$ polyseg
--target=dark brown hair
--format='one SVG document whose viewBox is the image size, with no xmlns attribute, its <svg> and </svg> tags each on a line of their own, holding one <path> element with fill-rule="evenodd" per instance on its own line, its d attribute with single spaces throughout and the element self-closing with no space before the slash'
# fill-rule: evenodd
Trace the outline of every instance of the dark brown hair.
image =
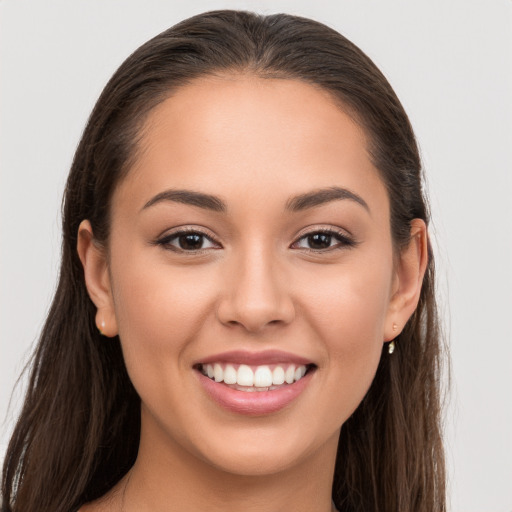
<svg viewBox="0 0 512 512">
<path fill-rule="evenodd" d="M 363 127 L 369 141 L 368 151 L 387 188 L 391 206 L 391 227 L 396 250 L 408 244 L 411 220 L 417 218 L 430 222 L 422 187 L 421 164 L 415 138 L 408 117 L 388 82 L 368 57 L 342 35 L 320 23 L 304 18 L 282 14 L 266 16 L 228 10 L 205 13 L 185 20 L 141 46 L 118 69 L 102 93 L 90 117 L 74 157 L 65 192 L 63 208 L 63 237 L 62 260 L 58 288 L 32 362 L 30 381 L 24 405 L 5 456 L 2 486 L 2 512 L 68 512 L 106 493 L 131 467 L 137 455 L 140 430 L 140 401 L 128 377 L 117 337 L 107 344 L 95 327 L 95 308 L 86 291 L 83 270 L 76 251 L 78 226 L 83 219 L 89 219 L 98 242 L 107 243 L 109 234 L 109 207 L 113 190 L 128 171 L 135 154 L 142 126 L 149 112 L 176 89 L 201 76 L 242 72 L 265 78 L 278 78 L 304 81 L 329 92 Z M 333 486 L 333 499 L 340 510 L 350 512 L 445 512 L 445 474 L 440 422 L 440 335 L 434 295 L 434 261 L 429 247 L 429 260 L 418 307 L 397 340 L 397 350 L 389 357 L 385 346 L 374 382 L 358 409 L 342 427 Z"/>
</svg>

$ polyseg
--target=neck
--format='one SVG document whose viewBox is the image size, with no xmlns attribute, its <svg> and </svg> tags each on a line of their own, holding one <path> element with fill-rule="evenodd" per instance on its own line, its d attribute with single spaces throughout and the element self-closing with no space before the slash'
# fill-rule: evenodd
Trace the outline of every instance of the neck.
<svg viewBox="0 0 512 512">
<path fill-rule="evenodd" d="M 336 434 L 321 447 L 289 468 L 284 468 L 271 474 L 257 474 L 245 475 L 235 474 L 214 466 L 189 452 L 166 436 L 165 443 L 155 438 L 155 432 L 145 433 L 143 428 L 138 458 L 130 473 L 121 485 L 122 507 L 123 512 L 168 512 L 176 510 L 187 512 L 202 510 L 217 512 L 232 510 L 279 512 L 332 512 L 331 491 L 338 436 Z"/>
</svg>

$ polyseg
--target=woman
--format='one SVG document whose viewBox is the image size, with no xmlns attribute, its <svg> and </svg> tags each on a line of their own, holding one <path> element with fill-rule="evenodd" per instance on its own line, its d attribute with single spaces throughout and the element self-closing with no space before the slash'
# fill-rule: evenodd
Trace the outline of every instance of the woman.
<svg viewBox="0 0 512 512">
<path fill-rule="evenodd" d="M 76 153 L 65 191 L 63 261 L 58 289 L 36 352 L 28 394 L 6 456 L 3 475 L 3 511 L 152 511 L 186 510 L 430 511 L 445 511 L 443 455 L 439 420 L 439 336 L 434 294 L 434 266 L 427 233 L 428 212 L 422 190 L 419 154 L 408 118 L 386 79 L 362 52 L 338 33 L 317 22 L 287 15 L 260 16 L 244 12 L 217 11 L 187 19 L 143 45 L 117 70 L 96 104 Z"/>
</svg>

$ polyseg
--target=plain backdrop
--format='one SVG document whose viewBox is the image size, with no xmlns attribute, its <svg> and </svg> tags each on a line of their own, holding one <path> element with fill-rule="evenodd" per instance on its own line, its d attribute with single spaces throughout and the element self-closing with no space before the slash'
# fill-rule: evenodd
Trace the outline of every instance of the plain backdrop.
<svg viewBox="0 0 512 512">
<path fill-rule="evenodd" d="M 419 140 L 428 181 L 434 221 L 431 233 L 436 249 L 442 311 L 452 355 L 452 386 L 446 414 L 446 439 L 452 512 L 512 512 L 512 4 L 511 0 L 273 0 L 269 1 L 45 0 L 0 0 L 0 422 L 0 448 L 3 455 L 21 400 L 23 379 L 8 408 L 11 392 L 41 328 L 56 284 L 60 247 L 60 204 L 63 187 L 73 154 L 88 115 L 103 86 L 120 63 L 144 41 L 182 19 L 203 11 L 221 8 L 249 9 L 264 13 L 287 12 L 309 16 L 332 26 L 358 44 L 386 74 L 409 114 Z"/>
</svg>

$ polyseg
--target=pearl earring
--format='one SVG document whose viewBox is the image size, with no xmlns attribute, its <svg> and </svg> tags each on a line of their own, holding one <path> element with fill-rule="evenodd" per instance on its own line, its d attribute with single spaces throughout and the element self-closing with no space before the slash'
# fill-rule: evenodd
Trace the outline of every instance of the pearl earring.
<svg viewBox="0 0 512 512">
<path fill-rule="evenodd" d="M 105 327 L 105 322 L 103 319 L 100 324 L 100 327 L 98 329 L 101 335 L 104 335 Z"/>
<path fill-rule="evenodd" d="M 393 340 L 389 343 L 388 348 L 388 352 L 391 356 L 395 350 L 395 341 Z M 397 331 L 398 327 L 396 323 L 393 323 L 392 328 L 393 331 Z"/>
</svg>

